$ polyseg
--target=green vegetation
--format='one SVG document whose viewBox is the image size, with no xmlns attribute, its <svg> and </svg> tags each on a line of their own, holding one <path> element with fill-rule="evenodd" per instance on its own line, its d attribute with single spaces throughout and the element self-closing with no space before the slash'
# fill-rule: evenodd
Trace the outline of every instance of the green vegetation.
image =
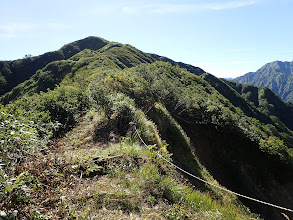
<svg viewBox="0 0 293 220">
<path fill-rule="evenodd" d="M 0 209 L 8 215 L 17 209 L 19 218 L 49 219 L 54 218 L 101 219 L 106 218 L 119 219 L 123 218 L 164 219 L 236 219 L 259 218 L 245 207 L 242 202 L 264 217 L 273 216 L 280 219 L 280 212 L 244 200 L 240 201 L 233 195 L 179 173 L 171 165 L 161 158 L 159 154 L 193 174 L 217 185 L 224 185 L 235 191 L 289 208 L 292 203 L 288 198 L 292 195 L 284 188 L 291 185 L 293 165 L 293 136 L 290 121 L 286 122 L 272 105 L 284 104 L 290 116 L 293 106 L 284 103 L 269 90 L 260 90 L 254 87 L 231 83 L 217 79 L 195 67 L 172 61 L 156 55 L 144 53 L 129 45 L 110 43 L 100 39 L 90 38 L 85 41 L 81 40 L 60 49 L 69 56 L 65 59 L 46 63 L 28 79 L 1 97 L 2 103 L 0 111 L 0 145 L 1 149 L 0 174 Z M 137 135 L 136 129 L 148 147 L 143 145 Z"/>
<path fill-rule="evenodd" d="M 284 101 L 289 102 L 293 102 L 293 74 L 292 70 L 293 62 L 288 62 L 274 61 L 276 62 L 269 63 L 265 65 L 254 73 L 252 72 L 246 74 L 233 80 L 240 83 L 250 83 L 256 86 L 265 87 L 270 89 L 281 97 Z"/>
<path fill-rule="evenodd" d="M 44 68 L 48 64 L 54 61 L 56 61 L 70 58 L 72 56 L 85 49 L 97 50 L 105 46 L 108 42 L 103 39 L 96 37 L 90 37 L 68 44 L 56 51 L 46 53 L 42 55 L 34 57 L 32 56 L 25 56 L 24 59 L 20 59 L 13 61 L 0 61 L 0 96 L 11 90 L 20 83 L 24 81 L 29 79 L 38 70 Z"/>
<path fill-rule="evenodd" d="M 261 121 L 262 123 L 269 124 L 273 124 L 277 128 L 279 132 L 283 133 L 285 131 L 290 133 L 293 129 L 293 111 L 291 103 L 285 103 L 283 100 L 270 90 L 266 88 L 256 87 L 250 84 L 243 84 L 232 82 L 225 81 L 232 89 L 237 91 L 238 96 L 240 96 L 239 100 L 244 99 L 248 104 L 253 111 L 255 115 L 254 117 Z M 290 138 L 286 140 L 292 144 L 292 139 Z M 244 110 L 245 113 L 249 111 Z M 288 127 L 291 131 L 288 131 Z"/>
</svg>

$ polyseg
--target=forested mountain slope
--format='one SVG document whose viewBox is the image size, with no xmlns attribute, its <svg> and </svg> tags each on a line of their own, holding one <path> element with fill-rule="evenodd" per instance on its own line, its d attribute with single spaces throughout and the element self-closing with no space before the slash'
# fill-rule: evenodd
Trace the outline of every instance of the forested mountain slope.
<svg viewBox="0 0 293 220">
<path fill-rule="evenodd" d="M 98 51 L 102 53 L 120 67 L 120 68 L 131 67 L 140 63 L 146 62 L 150 63 L 159 60 L 171 63 L 174 65 L 178 64 L 180 67 L 185 68 L 196 74 L 201 74 L 205 72 L 197 67 L 186 64 L 180 62 L 178 63 L 170 59 L 154 54 L 150 54 L 144 53 L 129 45 L 123 45 L 119 43 L 110 42 L 98 37 L 87 37 L 87 38 L 70 43 L 55 51 L 46 53 L 42 55 L 34 57 L 29 56 L 25 58 L 12 61 L 0 61 L 0 96 L 12 90 L 16 86 L 24 81 L 29 79 L 37 70 L 41 70 L 48 64 L 55 61 L 57 61 L 49 66 L 46 71 L 50 71 L 54 74 L 58 74 L 58 76 L 52 76 L 49 80 L 49 76 L 44 80 L 43 84 L 51 83 L 42 89 L 50 88 L 61 80 L 66 74 L 70 70 L 71 66 L 69 63 L 65 64 L 60 68 L 52 71 L 49 69 L 54 67 L 55 63 L 69 58 L 81 51 L 87 49 Z M 41 80 L 42 76 L 35 75 L 33 80 Z M 16 92 L 14 91 L 15 94 L 19 92 L 22 87 L 21 85 Z M 13 97 L 7 99 L 9 100 Z"/>
<path fill-rule="evenodd" d="M 236 78 L 232 80 L 241 83 L 250 83 L 256 86 L 265 87 L 269 88 L 280 96 L 284 101 L 289 102 L 293 102 L 293 62 L 287 62 L 275 61 L 265 65 L 255 72 L 251 72 Z"/>
<path fill-rule="evenodd" d="M 0 131 L 1 165 L 0 180 L 1 198 L 0 209 L 8 213 L 18 209 L 18 218 L 86 218 L 101 219 L 110 217 L 114 219 L 128 218 L 197 219 L 242 219 L 259 218 L 244 206 L 266 218 L 283 219 L 283 213 L 293 218 L 291 213 L 243 199 L 239 199 L 234 195 L 203 183 L 189 176 L 182 175 L 162 159 L 158 154 L 189 172 L 205 180 L 255 198 L 289 208 L 293 207 L 292 197 L 293 179 L 293 144 L 292 121 L 283 119 L 285 112 L 289 118 L 292 114 L 293 106 L 284 102 L 268 89 L 264 90 L 218 79 L 196 67 L 174 61 L 157 55 L 144 53 L 131 46 L 104 41 L 106 45 L 99 47 L 101 39 L 97 38 L 98 45 L 88 47 L 68 58 L 49 62 L 23 82 L 1 97 Z M 149 147 L 141 143 L 140 136 Z M 280 104 L 280 109 L 271 106 Z"/>
</svg>

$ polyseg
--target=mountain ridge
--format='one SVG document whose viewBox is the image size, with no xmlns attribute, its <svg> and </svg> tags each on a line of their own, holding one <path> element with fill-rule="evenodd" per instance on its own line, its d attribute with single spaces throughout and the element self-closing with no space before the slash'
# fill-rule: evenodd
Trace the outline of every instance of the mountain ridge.
<svg viewBox="0 0 293 220">
<path fill-rule="evenodd" d="M 118 43 L 114 42 L 110 42 L 98 37 L 91 36 L 86 38 L 69 43 L 63 46 L 58 50 L 50 52 L 45 53 L 42 55 L 30 57 L 25 58 L 12 61 L 0 61 L 0 96 L 6 93 L 11 91 L 14 87 L 26 80 L 30 78 L 36 71 L 41 69 L 51 62 L 56 61 L 67 59 L 80 52 L 85 49 L 88 49 L 98 51 L 99 49 L 103 49 L 101 52 L 107 53 L 108 50 L 115 49 L 115 47 L 128 47 L 136 49 L 130 45 L 126 44 L 125 45 Z M 180 62 L 176 62 L 168 58 L 164 57 L 154 54 L 148 53 L 144 53 L 144 57 L 141 61 L 153 62 L 156 60 L 160 60 L 171 63 L 173 65 L 178 65 L 196 74 L 202 74 L 204 71 L 197 67 Z M 122 68 L 134 66 L 136 64 L 126 63 L 122 64 L 119 60 L 114 61 Z M 110 57 L 114 55 L 112 53 Z"/>
<path fill-rule="evenodd" d="M 284 102 L 270 90 L 220 79 L 198 68 L 157 55 L 145 53 L 131 46 L 112 42 L 108 42 L 98 50 L 84 49 L 66 59 L 50 62 L 36 72 L 29 78 L 2 96 L 0 134 L 1 159 L 5 163 L 3 184 L 24 172 L 26 178 L 12 194 L 8 191 L 0 196 L 10 204 L 5 211 L 19 209 L 21 216 L 37 214 L 31 211 L 40 206 L 45 208 L 38 211 L 47 216 L 51 215 L 66 218 L 72 215 L 85 218 L 92 215 L 84 210 L 91 210 L 94 219 L 103 211 L 116 210 L 121 211 L 117 218 L 127 215 L 143 216 L 150 209 L 158 216 L 169 218 L 194 218 L 205 219 L 209 216 L 235 219 L 256 217 L 235 198 L 213 188 L 209 188 L 193 179 L 183 179 L 157 157 L 156 151 L 189 172 L 243 194 L 269 202 L 284 206 L 291 206 L 293 170 L 293 122 L 287 119 L 293 118 L 293 105 Z M 265 217 L 283 218 L 279 210 L 266 207 L 244 200 L 240 200 L 253 211 Z M 210 198 L 198 195 L 199 201 L 187 185 L 208 193 Z M 132 125 L 134 124 L 149 149 L 143 150 Z M 75 195 L 73 189 L 83 188 L 81 183 L 88 187 Z M 73 45 L 67 51 L 79 51 Z M 42 189 L 50 190 L 52 197 L 46 194 Z M 194 204 L 201 204 L 200 200 L 205 203 L 201 208 Z M 6 205 L 0 202 L 0 208 Z M 21 198 L 24 203 L 17 203 Z"/>
<path fill-rule="evenodd" d="M 48 63 L 59 60 L 67 59 L 77 53 L 81 51 L 86 47 L 90 49 L 91 48 L 96 50 L 106 45 L 107 41 L 101 38 L 91 36 L 81 40 L 78 40 L 63 46 L 58 50 L 41 54 L 43 55 L 28 57 L 23 59 L 19 59 L 12 61 L 0 61 L 0 96 L 9 91 L 18 84 L 30 78 L 37 70 L 45 67 Z"/>
<path fill-rule="evenodd" d="M 242 76 L 238 77 L 232 80 L 241 83 L 250 83 L 254 85 L 262 87 L 266 87 L 270 89 L 279 95 L 284 101 L 289 102 L 293 102 L 293 61 L 289 62 L 287 61 L 283 62 L 279 61 L 274 61 L 266 64 L 255 72 L 250 72 Z"/>
</svg>

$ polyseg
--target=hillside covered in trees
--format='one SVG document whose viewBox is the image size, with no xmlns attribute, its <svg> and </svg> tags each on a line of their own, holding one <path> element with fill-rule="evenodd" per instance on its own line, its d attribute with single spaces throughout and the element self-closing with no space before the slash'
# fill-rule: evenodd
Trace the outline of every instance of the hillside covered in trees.
<svg viewBox="0 0 293 220">
<path fill-rule="evenodd" d="M 289 102 L 293 103 L 293 61 L 289 62 L 273 61 L 275 62 L 268 63 L 255 72 L 251 72 L 236 78 L 232 80 L 241 83 L 250 83 L 256 86 L 265 87 L 269 88 L 281 97 L 285 102 Z"/>
<path fill-rule="evenodd" d="M 197 67 L 174 61 L 162 56 L 142 52 L 132 46 L 108 41 L 97 37 L 89 37 L 64 46 L 60 50 L 21 60 L 0 62 L 1 81 L 0 140 L 1 157 L 0 166 L 0 209 L 9 215 L 16 209 L 18 219 L 50 219 L 54 218 L 71 219 L 252 219 L 268 218 L 283 219 L 285 215 L 293 218 L 292 213 L 239 197 L 216 186 L 225 187 L 233 191 L 267 202 L 292 209 L 293 205 L 293 104 L 284 102 L 271 90 L 219 79 Z M 209 185 L 175 168 L 171 163 L 213 185 Z"/>
</svg>

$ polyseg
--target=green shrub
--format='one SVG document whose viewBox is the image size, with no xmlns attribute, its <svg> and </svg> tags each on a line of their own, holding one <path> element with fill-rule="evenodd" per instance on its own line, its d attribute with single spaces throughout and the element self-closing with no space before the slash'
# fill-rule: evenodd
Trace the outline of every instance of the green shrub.
<svg viewBox="0 0 293 220">
<path fill-rule="evenodd" d="M 285 146 L 284 141 L 283 141 L 278 138 L 274 136 L 270 136 L 267 140 L 261 140 L 260 143 L 260 149 L 265 152 L 271 155 L 278 156 L 280 160 L 285 161 L 291 161 L 292 164 L 292 160 L 288 152 L 288 148 Z"/>
</svg>

